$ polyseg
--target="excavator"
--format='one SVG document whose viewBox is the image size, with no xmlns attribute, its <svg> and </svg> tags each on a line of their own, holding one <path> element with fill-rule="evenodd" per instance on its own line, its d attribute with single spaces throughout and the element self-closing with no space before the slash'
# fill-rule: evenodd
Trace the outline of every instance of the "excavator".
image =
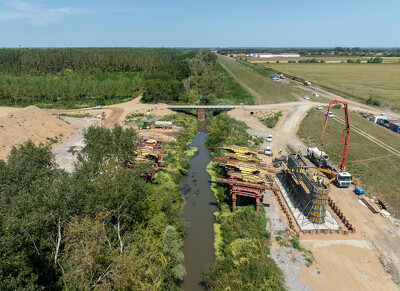
<svg viewBox="0 0 400 291">
<path fill-rule="evenodd" d="M 350 124 L 348 110 L 348 106 L 347 102 L 342 101 L 334 99 L 330 101 L 330 102 L 320 139 L 322 150 L 323 148 L 323 142 L 327 124 L 329 118 L 330 118 L 328 113 L 331 112 L 331 108 L 332 104 L 340 103 L 344 105 L 345 117 L 346 126 L 344 130 L 343 130 L 341 143 L 343 150 L 339 155 L 339 159 L 338 168 L 337 168 L 332 164 L 328 167 L 323 168 L 319 167 L 318 170 L 327 174 L 333 178 L 329 182 L 335 181 L 339 187 L 349 187 L 352 183 L 352 177 L 350 173 L 346 171 L 345 165 L 346 163 L 348 143 L 350 131 Z"/>
</svg>

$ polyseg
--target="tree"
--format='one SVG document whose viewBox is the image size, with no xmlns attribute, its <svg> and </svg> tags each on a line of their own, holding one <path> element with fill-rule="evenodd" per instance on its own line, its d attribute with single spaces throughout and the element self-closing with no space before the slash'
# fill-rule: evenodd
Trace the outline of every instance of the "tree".
<svg viewBox="0 0 400 291">
<path fill-rule="evenodd" d="M 113 248 L 109 240 L 106 228 L 106 221 L 108 213 L 99 212 L 93 219 L 87 216 L 81 219 L 77 217 L 73 217 L 66 230 L 65 241 L 65 249 L 61 259 L 62 264 L 65 270 L 63 278 L 65 286 L 70 290 L 93 289 L 99 287 L 106 289 L 111 288 L 112 279 L 116 273 L 116 265 L 113 260 L 116 256 L 116 249 Z"/>
<path fill-rule="evenodd" d="M 123 129 L 122 126 L 116 124 L 113 129 L 95 126 L 90 126 L 84 133 L 85 142 L 86 146 L 84 152 L 80 154 L 79 159 L 81 162 L 85 160 L 96 162 L 101 167 L 105 165 L 106 162 L 113 160 L 120 162 L 125 166 L 132 158 L 133 154 L 137 147 L 139 141 L 137 133 L 134 129 L 130 128 Z"/>
<path fill-rule="evenodd" d="M 182 248 L 183 248 L 183 243 L 182 239 L 178 238 L 176 234 L 176 231 L 174 227 L 169 224 L 165 229 L 165 230 L 162 236 L 163 242 L 163 246 L 162 251 L 166 258 L 168 262 L 164 269 L 165 277 L 166 282 L 172 282 L 179 281 L 183 280 L 183 279 L 186 274 L 185 268 L 182 263 L 184 259 Z"/>
</svg>

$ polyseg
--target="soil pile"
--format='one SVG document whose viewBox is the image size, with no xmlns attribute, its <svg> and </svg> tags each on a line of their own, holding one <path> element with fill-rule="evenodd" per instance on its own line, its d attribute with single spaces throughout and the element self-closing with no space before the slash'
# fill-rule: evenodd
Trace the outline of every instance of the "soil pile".
<svg viewBox="0 0 400 291">
<path fill-rule="evenodd" d="M 0 107 L 0 159 L 6 159 L 13 145 L 20 144 L 30 139 L 36 144 L 43 143 L 51 143 L 55 145 L 62 143 L 78 130 L 71 125 L 61 120 L 34 106 L 30 106 L 23 108 L 16 108 Z"/>
</svg>

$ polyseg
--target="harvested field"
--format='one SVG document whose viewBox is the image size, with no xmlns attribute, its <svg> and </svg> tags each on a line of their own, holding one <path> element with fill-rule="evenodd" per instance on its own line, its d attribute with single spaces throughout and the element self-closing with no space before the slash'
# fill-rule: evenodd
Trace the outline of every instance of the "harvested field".
<svg viewBox="0 0 400 291">
<path fill-rule="evenodd" d="M 400 111 L 400 83 L 393 80 L 400 80 L 400 64 L 314 64 L 310 63 L 280 64 L 258 64 L 283 73 L 287 75 L 310 81 L 344 95 L 346 97 L 354 98 L 366 102 L 379 102 L 392 107 Z"/>
</svg>

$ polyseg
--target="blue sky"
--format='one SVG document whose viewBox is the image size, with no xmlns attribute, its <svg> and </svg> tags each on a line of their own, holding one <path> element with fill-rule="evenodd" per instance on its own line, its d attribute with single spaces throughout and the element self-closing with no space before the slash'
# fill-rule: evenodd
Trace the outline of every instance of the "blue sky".
<svg viewBox="0 0 400 291">
<path fill-rule="evenodd" d="M 147 47 L 331 47 L 339 46 L 382 47 L 400 47 L 400 0 L 390 0 L 380 2 L 367 0 L 305 1 L 291 1 L 249 0 L 245 1 L 177 0 L 132 1 L 124 0 L 107 1 L 103 0 L 59 0 L 43 0 L 39 1 L 27 0 L 0 0 L 0 47 L 18 47 L 19 45 L 29 47 L 108 47 L 112 46 Z"/>
</svg>

